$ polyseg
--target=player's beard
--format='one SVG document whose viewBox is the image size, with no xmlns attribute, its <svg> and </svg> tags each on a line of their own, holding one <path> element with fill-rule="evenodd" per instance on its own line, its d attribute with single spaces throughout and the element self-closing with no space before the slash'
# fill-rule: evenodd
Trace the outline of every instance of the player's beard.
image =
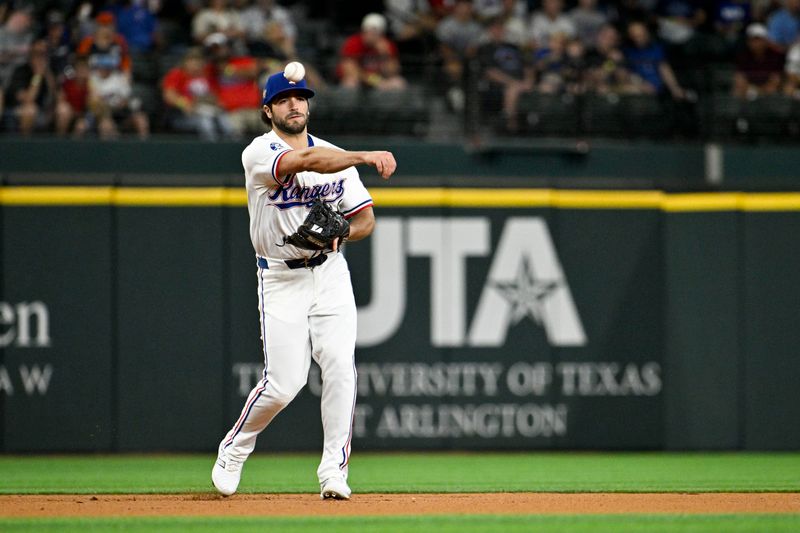
<svg viewBox="0 0 800 533">
<path fill-rule="evenodd" d="M 307 125 L 308 115 L 300 114 L 302 120 L 297 120 L 298 117 L 295 116 L 290 119 L 278 119 L 277 117 L 273 116 L 273 126 L 283 132 L 288 134 L 295 135 L 302 133 L 305 129 Z M 293 122 L 289 123 L 290 120 Z"/>
</svg>

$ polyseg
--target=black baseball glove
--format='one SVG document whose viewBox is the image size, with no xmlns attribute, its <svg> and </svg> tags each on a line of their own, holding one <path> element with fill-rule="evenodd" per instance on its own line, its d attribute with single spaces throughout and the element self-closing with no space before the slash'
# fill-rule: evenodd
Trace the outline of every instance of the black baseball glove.
<svg viewBox="0 0 800 533">
<path fill-rule="evenodd" d="M 308 213 L 304 221 L 291 236 L 284 237 L 284 243 L 288 243 L 300 248 L 312 250 L 318 250 L 331 249 L 334 239 L 339 238 L 339 247 L 349 237 L 350 225 L 341 213 L 335 211 L 326 203 L 318 197 L 313 200 Z"/>
</svg>

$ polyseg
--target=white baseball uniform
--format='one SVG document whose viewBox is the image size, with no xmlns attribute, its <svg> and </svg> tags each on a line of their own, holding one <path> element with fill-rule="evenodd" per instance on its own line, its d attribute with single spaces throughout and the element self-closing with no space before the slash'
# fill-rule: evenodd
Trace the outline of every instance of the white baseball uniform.
<svg viewBox="0 0 800 533">
<path fill-rule="evenodd" d="M 265 367 L 262 379 L 250 393 L 239 418 L 220 444 L 220 448 L 231 458 L 243 462 L 254 449 L 257 436 L 284 407 L 299 393 L 306 383 L 312 357 L 320 365 L 322 381 L 321 411 L 324 435 L 324 447 L 318 473 L 320 483 L 340 475 L 346 482 L 352 435 L 352 424 L 356 395 L 356 372 L 354 358 L 356 334 L 356 307 L 348 268 L 344 255 L 334 252 L 323 254 L 284 244 L 284 237 L 293 233 L 306 217 L 310 201 L 318 196 L 350 218 L 373 203 L 354 166 L 331 175 L 308 171 L 286 176 L 280 172 L 280 159 L 292 149 L 273 130 L 256 139 L 243 151 L 242 160 L 245 172 L 251 237 L 257 258 L 259 308 Z M 308 135 L 309 146 L 337 147 L 325 141 Z M 310 268 L 302 262 L 307 258 L 312 266 L 324 257 L 324 261 Z"/>
</svg>

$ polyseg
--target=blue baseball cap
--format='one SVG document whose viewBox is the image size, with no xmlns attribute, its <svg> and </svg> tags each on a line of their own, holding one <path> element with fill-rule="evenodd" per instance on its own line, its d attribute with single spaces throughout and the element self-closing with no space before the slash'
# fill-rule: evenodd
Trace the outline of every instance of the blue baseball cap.
<svg viewBox="0 0 800 533">
<path fill-rule="evenodd" d="M 314 98 L 315 92 L 307 87 L 305 79 L 295 82 L 291 82 L 285 77 L 283 72 L 279 72 L 269 77 L 265 85 L 262 95 L 262 104 L 268 104 L 281 93 L 295 90 L 307 98 Z"/>
</svg>

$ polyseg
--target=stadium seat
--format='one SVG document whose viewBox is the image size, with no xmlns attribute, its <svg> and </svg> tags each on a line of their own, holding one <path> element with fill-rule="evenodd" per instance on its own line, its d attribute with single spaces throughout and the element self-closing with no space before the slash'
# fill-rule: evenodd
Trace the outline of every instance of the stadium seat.
<svg viewBox="0 0 800 533">
<path fill-rule="evenodd" d="M 739 139 L 758 140 L 762 139 L 781 140 L 792 134 L 792 123 L 797 124 L 796 105 L 792 99 L 781 95 L 773 95 L 761 97 L 754 99 L 743 99 L 728 95 L 714 95 L 712 110 L 713 115 L 711 135 L 715 138 L 722 139 Z"/>
<path fill-rule="evenodd" d="M 151 119 L 156 121 L 160 113 L 162 101 L 159 89 L 153 85 L 142 83 L 134 83 L 132 89 L 132 98 L 136 99 L 140 102 L 141 108 Z"/>
<path fill-rule="evenodd" d="M 539 94 L 530 94 L 522 97 L 519 103 L 520 111 L 524 119 L 524 132 L 534 135 L 559 136 L 573 136 L 577 134 L 579 121 L 579 109 L 576 96 L 568 94 L 559 95 Z"/>
<path fill-rule="evenodd" d="M 746 102 L 743 106 L 743 115 L 750 125 L 750 136 L 758 138 L 769 138 L 775 140 L 781 140 L 788 132 L 788 127 L 793 103 L 791 99 L 782 95 L 769 95 Z"/>
<path fill-rule="evenodd" d="M 427 113 L 424 90 L 418 86 L 410 85 L 403 90 L 378 92 L 371 92 L 367 94 L 365 103 L 370 116 L 365 125 L 370 132 L 393 135 L 408 135 L 420 133 L 420 127 L 425 121 Z"/>
<path fill-rule="evenodd" d="M 739 134 L 745 133 L 749 127 L 744 121 L 737 121 L 740 114 L 740 99 L 736 98 L 729 94 L 724 94 L 716 93 L 711 96 L 709 100 L 710 105 L 706 106 L 706 125 L 705 132 L 713 139 L 722 140 L 735 137 Z"/>
<path fill-rule="evenodd" d="M 361 119 L 359 111 L 359 101 L 362 97 L 360 91 L 334 86 L 317 90 L 311 106 L 314 132 L 324 135 L 334 132 L 343 134 L 356 133 L 360 125 Z"/>
<path fill-rule="evenodd" d="M 663 137 L 671 133 L 673 123 L 671 109 L 663 104 L 656 95 L 625 95 L 620 98 L 619 110 L 626 135 L 637 137 Z"/>
<path fill-rule="evenodd" d="M 131 59 L 132 63 L 132 76 L 135 83 L 155 83 L 160 77 L 160 68 L 158 59 L 149 54 L 134 54 Z"/>
<path fill-rule="evenodd" d="M 587 135 L 608 136 L 621 136 L 624 132 L 624 125 L 621 119 L 620 103 L 621 99 L 619 95 L 613 94 L 602 95 L 598 94 L 588 94 L 583 97 L 582 129 Z"/>
<path fill-rule="evenodd" d="M 735 68 L 730 64 L 718 64 L 709 68 L 710 78 L 710 91 L 716 94 L 730 94 L 732 91 Z"/>
<path fill-rule="evenodd" d="M 788 119 L 787 129 L 787 133 L 789 137 L 795 140 L 800 137 L 800 99 L 794 99 L 793 97 L 791 105 L 790 115 Z"/>
</svg>

